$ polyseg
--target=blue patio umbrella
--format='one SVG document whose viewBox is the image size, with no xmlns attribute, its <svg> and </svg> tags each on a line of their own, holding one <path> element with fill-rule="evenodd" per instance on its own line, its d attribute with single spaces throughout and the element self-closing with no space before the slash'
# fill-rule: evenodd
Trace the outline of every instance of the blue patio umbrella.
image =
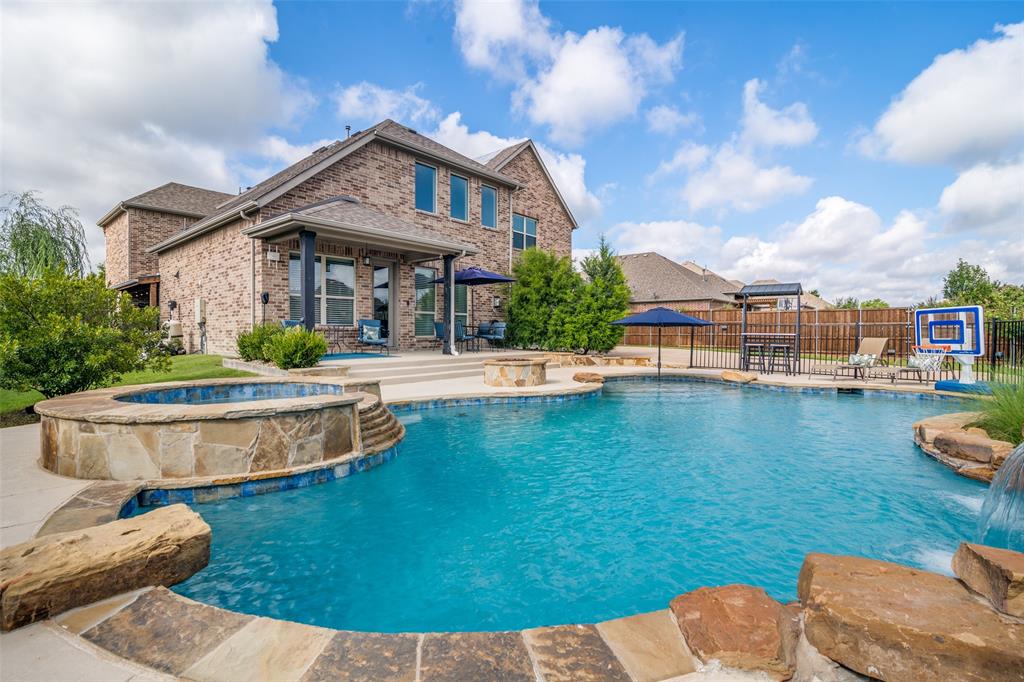
<svg viewBox="0 0 1024 682">
<path fill-rule="evenodd" d="M 454 272 L 454 283 L 470 286 L 509 282 L 515 281 L 514 279 L 500 274 L 488 271 L 478 267 L 471 267 Z M 436 284 L 442 284 L 446 281 L 441 277 L 432 281 Z"/>
<path fill-rule="evenodd" d="M 629 316 L 612 322 L 612 324 L 624 326 L 645 326 L 658 328 L 658 360 L 657 364 L 659 380 L 661 375 L 661 333 L 662 327 L 691 327 L 691 349 L 693 342 L 692 328 L 700 326 L 711 326 L 711 322 L 683 314 L 664 307 L 656 307 L 647 311 Z"/>
</svg>

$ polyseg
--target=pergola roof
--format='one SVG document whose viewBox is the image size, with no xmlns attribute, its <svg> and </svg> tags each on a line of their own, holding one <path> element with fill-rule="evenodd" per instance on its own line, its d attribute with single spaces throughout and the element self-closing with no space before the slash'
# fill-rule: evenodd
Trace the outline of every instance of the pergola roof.
<svg viewBox="0 0 1024 682">
<path fill-rule="evenodd" d="M 737 299 L 741 299 L 745 297 L 764 297 L 791 296 L 803 294 L 802 288 L 800 283 L 797 282 L 793 283 L 779 283 L 757 284 L 746 285 L 738 291 L 735 295 Z"/>
</svg>

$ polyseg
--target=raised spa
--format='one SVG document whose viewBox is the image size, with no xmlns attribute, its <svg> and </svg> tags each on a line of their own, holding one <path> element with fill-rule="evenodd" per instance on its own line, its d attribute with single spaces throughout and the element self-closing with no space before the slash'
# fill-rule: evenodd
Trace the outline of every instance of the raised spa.
<svg viewBox="0 0 1024 682">
<path fill-rule="evenodd" d="M 226 379 L 103 389 L 61 397 L 39 403 L 35 408 L 42 417 L 42 464 L 46 469 L 71 477 L 108 480 L 195 479 L 195 485 L 288 474 L 332 464 L 339 459 L 364 453 L 358 424 L 360 405 L 365 399 L 368 407 L 378 401 L 376 386 L 348 386 L 328 378 L 312 377 L 299 382 L 289 378 Z"/>
<path fill-rule="evenodd" d="M 408 431 L 396 460 L 362 475 L 305 489 L 195 506 L 214 531 L 211 565 L 177 588 L 184 595 L 234 610 L 342 629 L 413 632 L 516 629 L 553 624 L 594 622 L 663 608 L 670 598 L 701 586 L 746 583 L 765 587 L 775 598 L 791 601 L 803 557 L 810 551 L 860 555 L 946 572 L 959 541 L 972 538 L 986 486 L 961 477 L 920 452 L 908 435 L 907 425 L 922 417 L 958 409 L 960 403 L 879 395 L 806 394 L 694 382 L 608 382 L 600 396 L 546 403 L 501 398 L 509 402 L 398 412 Z"/>
<path fill-rule="evenodd" d="M 342 386 L 334 384 L 300 383 L 296 382 L 242 383 L 187 386 L 170 389 L 160 389 L 136 392 L 118 396 L 117 400 L 136 403 L 157 404 L 192 405 L 298 398 L 325 395 L 341 395 L 345 392 Z"/>
</svg>

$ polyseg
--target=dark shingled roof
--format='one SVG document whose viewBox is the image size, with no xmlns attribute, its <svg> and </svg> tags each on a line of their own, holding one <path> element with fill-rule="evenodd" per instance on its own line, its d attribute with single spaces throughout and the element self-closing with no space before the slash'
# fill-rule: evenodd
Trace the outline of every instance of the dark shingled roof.
<svg viewBox="0 0 1024 682">
<path fill-rule="evenodd" d="M 485 155 L 487 166 L 495 170 L 500 170 L 508 160 L 512 158 L 530 143 L 528 139 L 500 150 L 490 155 Z"/>
<path fill-rule="evenodd" d="M 632 293 L 632 300 L 636 302 L 709 300 L 734 303 L 733 293 L 736 289 L 732 284 L 717 276 L 706 278 L 682 265 L 654 252 L 620 255 L 618 259 Z"/>
<path fill-rule="evenodd" d="M 215 209 L 217 205 L 234 196 L 230 194 L 182 184 L 175 182 L 171 182 L 142 193 L 124 201 L 122 205 L 127 206 L 201 217 L 206 215 Z"/>
<path fill-rule="evenodd" d="M 355 197 L 339 196 L 292 210 L 289 213 L 366 227 L 379 229 L 425 239 L 440 239 L 438 234 L 401 219 L 364 206 Z M 464 246 L 469 251 L 475 251 L 476 247 L 451 240 L 446 240 Z"/>
</svg>

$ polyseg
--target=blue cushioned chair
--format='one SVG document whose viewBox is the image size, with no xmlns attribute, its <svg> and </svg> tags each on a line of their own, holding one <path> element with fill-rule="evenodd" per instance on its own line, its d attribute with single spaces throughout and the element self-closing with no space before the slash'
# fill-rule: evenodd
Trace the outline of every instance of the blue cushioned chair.
<svg viewBox="0 0 1024 682">
<path fill-rule="evenodd" d="M 444 341 L 444 326 L 443 322 L 438 322 L 434 321 L 435 334 L 435 338 L 439 343 L 443 345 Z"/>
<path fill-rule="evenodd" d="M 480 333 L 478 333 L 478 338 L 486 340 L 490 347 L 501 346 L 505 340 L 507 327 L 507 323 L 503 322 L 493 321 L 488 325 L 480 325 Z"/>
<path fill-rule="evenodd" d="M 387 338 L 381 336 L 381 322 L 378 320 L 360 319 L 358 323 L 358 330 L 357 343 L 363 345 L 376 347 L 380 349 L 384 354 L 389 355 L 390 351 Z"/>
<path fill-rule="evenodd" d="M 464 325 L 461 320 L 456 320 L 455 327 L 455 340 L 456 344 L 462 343 L 465 349 L 473 340 L 479 338 L 474 334 L 467 334 Z"/>
<path fill-rule="evenodd" d="M 281 320 L 281 326 L 286 329 L 300 326 L 302 324 L 301 320 Z"/>
</svg>

